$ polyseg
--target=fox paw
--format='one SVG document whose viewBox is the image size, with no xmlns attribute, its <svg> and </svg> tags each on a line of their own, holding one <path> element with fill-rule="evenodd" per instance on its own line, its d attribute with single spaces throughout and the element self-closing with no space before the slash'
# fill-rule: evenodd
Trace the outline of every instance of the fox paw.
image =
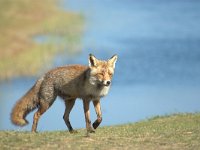
<svg viewBox="0 0 200 150">
<path fill-rule="evenodd" d="M 68 131 L 72 134 L 75 134 L 79 132 L 75 130 L 70 130 L 72 131 Z"/>
<path fill-rule="evenodd" d="M 92 127 L 88 129 L 87 128 L 87 133 L 95 133 L 95 131 Z"/>
<path fill-rule="evenodd" d="M 32 131 L 34 130 L 30 131 L 34 134 L 38 133 L 38 131 Z"/>
<path fill-rule="evenodd" d="M 95 131 L 92 127 L 88 129 L 87 130 L 86 137 L 90 137 L 90 133 L 95 133 Z"/>
</svg>

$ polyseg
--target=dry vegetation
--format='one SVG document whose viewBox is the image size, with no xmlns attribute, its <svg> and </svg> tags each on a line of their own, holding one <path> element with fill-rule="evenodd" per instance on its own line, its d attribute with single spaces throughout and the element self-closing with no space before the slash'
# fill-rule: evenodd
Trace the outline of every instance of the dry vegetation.
<svg viewBox="0 0 200 150">
<path fill-rule="evenodd" d="M 1 137 L 0 146 L 1 148 L 10 150 L 11 149 L 42 149 L 40 150 L 47 149 L 85 149 L 106 149 L 104 150 L 113 149 L 142 149 L 153 150 L 158 149 L 160 150 L 165 149 L 192 150 L 199 149 L 200 145 L 200 113 L 196 114 L 182 114 L 163 117 L 156 117 L 149 120 L 131 124 L 110 127 L 106 127 L 98 128 L 95 134 L 91 134 L 91 137 L 85 137 L 86 133 L 85 129 L 80 129 L 77 134 L 71 134 L 67 131 L 42 132 L 35 134 L 30 133 L 32 132 L 0 131 L 0 139 Z"/>
<path fill-rule="evenodd" d="M 78 49 L 77 43 L 79 42 L 82 29 L 83 18 L 78 14 L 63 11 L 58 8 L 59 0 L 42 0 L 44 1 L 36 0 L 35 1 L 29 0 L 0 0 L 0 34 L 1 32 L 0 41 L 0 80 L 4 79 L 24 75 L 34 75 L 41 69 L 44 64 L 48 64 L 54 55 L 59 51 L 66 49 L 69 51 L 74 51 Z M 42 43 L 37 43 L 32 39 L 37 35 L 48 36 L 49 40 Z M 53 42 L 59 37 L 60 41 L 59 43 Z"/>
</svg>

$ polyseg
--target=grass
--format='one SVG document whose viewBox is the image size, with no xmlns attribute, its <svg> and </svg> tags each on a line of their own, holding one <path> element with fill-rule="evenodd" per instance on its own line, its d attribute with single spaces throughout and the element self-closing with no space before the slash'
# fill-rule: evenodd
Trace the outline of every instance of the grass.
<svg viewBox="0 0 200 150">
<path fill-rule="evenodd" d="M 19 0 L 15 1 L 11 0 L 0 0 L 0 30 L 1 34 L 0 39 L 0 78 L 1 80 L 19 76 L 23 76 L 34 75 L 45 66 L 51 66 L 51 61 L 54 55 L 66 49 L 71 52 L 77 52 L 80 48 L 80 37 L 82 32 L 83 26 L 83 17 L 79 14 L 68 12 L 63 11 L 58 8 L 59 0 L 43 0 L 42 2 L 38 0 L 34 1 L 30 0 Z M 41 43 L 39 43 L 33 40 L 36 35 L 48 36 L 48 40 Z M 54 42 L 58 40 L 59 37 L 59 42 Z"/>
<path fill-rule="evenodd" d="M 0 134 L 1 141 L 0 142 L 0 147 L 3 149 L 106 149 L 146 149 L 150 150 L 159 149 L 178 149 L 182 150 L 187 149 L 195 150 L 200 148 L 200 114 L 198 113 L 196 114 L 181 114 L 162 117 L 157 117 L 144 121 L 136 123 L 116 126 L 104 127 L 98 128 L 95 134 L 91 134 L 91 137 L 85 137 L 86 133 L 85 129 L 80 129 L 77 134 L 71 134 L 66 131 L 42 132 L 35 134 L 29 132 L 5 131 L 1 131 Z"/>
</svg>

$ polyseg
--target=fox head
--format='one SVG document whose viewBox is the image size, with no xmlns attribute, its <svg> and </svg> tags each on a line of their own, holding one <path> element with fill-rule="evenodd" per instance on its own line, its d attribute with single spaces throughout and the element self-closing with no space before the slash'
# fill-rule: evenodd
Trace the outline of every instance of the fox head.
<svg viewBox="0 0 200 150">
<path fill-rule="evenodd" d="M 117 60 L 117 55 L 112 56 L 111 58 L 106 61 L 97 59 L 94 55 L 90 54 L 89 56 L 89 60 L 90 76 L 89 80 L 90 84 L 95 85 L 100 88 L 104 88 L 109 89 L 109 87 L 111 84 L 113 73 L 114 75 L 115 64 Z"/>
</svg>

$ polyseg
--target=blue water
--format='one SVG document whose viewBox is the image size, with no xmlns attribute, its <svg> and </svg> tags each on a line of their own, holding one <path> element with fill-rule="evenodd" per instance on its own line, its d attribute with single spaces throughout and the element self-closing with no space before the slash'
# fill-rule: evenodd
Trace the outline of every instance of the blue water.
<svg viewBox="0 0 200 150">
<path fill-rule="evenodd" d="M 102 99 L 102 103 L 103 121 L 102 126 L 134 122 L 148 118 L 157 115 L 163 115 L 184 112 L 200 112 L 200 26 L 200 1 L 194 0 L 106 0 L 100 1 L 96 0 L 65 0 L 60 4 L 61 9 L 73 11 L 80 13 L 85 17 L 85 28 L 81 43 L 83 52 L 74 56 L 56 55 L 53 64 L 57 66 L 74 63 L 88 64 L 88 53 L 93 53 L 98 58 L 103 59 L 107 59 L 114 54 L 118 54 L 119 58 L 116 65 L 116 69 L 111 90 L 108 96 Z M 14 79 L 9 82 L 2 82 L 0 85 L 0 115 L 1 119 L 0 126 L 0 130 L 30 130 L 32 121 L 33 112 L 27 117 L 31 124 L 23 128 L 16 127 L 11 124 L 9 118 L 10 111 L 13 105 L 34 83 L 37 78 L 22 78 Z M 53 106 L 42 116 L 38 126 L 39 131 L 52 130 L 65 130 L 66 126 L 62 118 L 64 111 L 63 101 L 57 100 Z M 82 103 L 79 99 L 71 113 L 71 123 L 76 128 L 81 128 L 85 127 Z M 96 118 L 94 110 L 91 104 L 91 117 L 93 121 Z"/>
</svg>

